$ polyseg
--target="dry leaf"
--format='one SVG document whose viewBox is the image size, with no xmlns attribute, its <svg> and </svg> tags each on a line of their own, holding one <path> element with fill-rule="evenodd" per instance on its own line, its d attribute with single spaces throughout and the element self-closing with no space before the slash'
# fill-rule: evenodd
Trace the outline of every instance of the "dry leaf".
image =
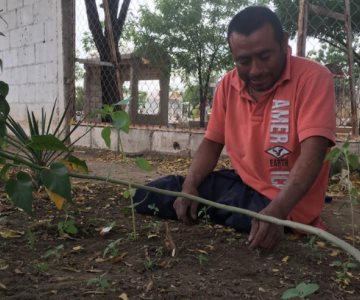
<svg viewBox="0 0 360 300">
<path fill-rule="evenodd" d="M 333 257 L 339 256 L 337 255 L 341 252 L 338 250 L 332 250 L 330 254 L 329 255 Z"/>
<path fill-rule="evenodd" d="M 125 300 L 129 300 L 129 299 L 126 293 L 122 293 L 119 297 L 119 299 Z"/>
<path fill-rule="evenodd" d="M 289 259 L 289 256 L 285 256 L 282 260 L 282 262 L 287 263 Z"/>
<path fill-rule="evenodd" d="M 101 273 L 105 271 L 98 269 L 88 269 L 90 270 L 86 270 L 87 272 L 92 273 Z"/>
<path fill-rule="evenodd" d="M 4 230 L 0 230 L 0 236 L 3 238 L 16 238 L 20 237 L 25 233 L 23 232 L 10 229 L 2 229 Z"/>
<path fill-rule="evenodd" d="M 65 200 L 63 197 L 53 192 L 52 192 L 46 188 L 45 189 L 49 197 L 55 204 L 57 208 L 57 209 L 61 210 L 64 204 Z"/>
<path fill-rule="evenodd" d="M 72 248 L 72 252 L 75 252 L 80 251 L 84 249 L 83 247 L 79 245 L 80 246 L 76 246 Z"/>
<path fill-rule="evenodd" d="M 316 244 L 319 248 L 325 248 L 326 247 L 326 243 L 322 241 L 317 241 Z"/>
<path fill-rule="evenodd" d="M 0 282 L 0 288 L 6 290 L 7 288 L 5 284 L 4 286 L 4 284 Z"/>
</svg>

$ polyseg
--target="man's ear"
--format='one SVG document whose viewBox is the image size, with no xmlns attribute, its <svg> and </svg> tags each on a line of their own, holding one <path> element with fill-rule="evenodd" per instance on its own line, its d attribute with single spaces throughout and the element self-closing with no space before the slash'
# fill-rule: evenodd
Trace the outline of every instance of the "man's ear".
<svg viewBox="0 0 360 300">
<path fill-rule="evenodd" d="M 283 39 L 282 46 L 285 53 L 287 52 L 289 39 L 289 33 L 284 31 L 283 34 Z"/>
</svg>

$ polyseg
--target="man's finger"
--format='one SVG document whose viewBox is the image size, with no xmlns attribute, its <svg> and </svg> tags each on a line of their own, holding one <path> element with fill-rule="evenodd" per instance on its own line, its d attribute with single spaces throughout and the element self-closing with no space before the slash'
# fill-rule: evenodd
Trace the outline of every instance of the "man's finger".
<svg viewBox="0 0 360 300">
<path fill-rule="evenodd" d="M 191 207 L 191 218 L 194 220 L 198 219 L 197 218 L 197 213 L 198 203 L 193 201 L 192 200 Z"/>
<path fill-rule="evenodd" d="M 254 238 L 258 230 L 259 223 L 258 220 L 254 219 L 253 219 L 251 223 L 251 228 L 248 240 L 249 242 L 253 242 L 252 241 Z"/>
<path fill-rule="evenodd" d="M 260 222 L 259 223 L 258 228 L 256 233 L 251 242 L 250 247 L 251 249 L 256 248 L 260 246 L 264 239 L 267 234 L 269 225 L 268 223 Z"/>
</svg>

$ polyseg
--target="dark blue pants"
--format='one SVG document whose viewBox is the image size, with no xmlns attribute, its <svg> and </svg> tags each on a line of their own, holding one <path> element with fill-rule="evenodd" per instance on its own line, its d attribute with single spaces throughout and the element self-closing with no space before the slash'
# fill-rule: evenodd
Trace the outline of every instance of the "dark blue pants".
<svg viewBox="0 0 360 300">
<path fill-rule="evenodd" d="M 221 170 L 209 174 L 198 188 L 199 196 L 203 198 L 227 205 L 248 209 L 252 211 L 259 212 L 269 204 L 270 200 L 243 183 L 240 177 L 232 170 Z M 155 211 L 150 208 L 153 204 L 159 209 L 157 216 L 166 219 L 177 219 L 173 204 L 176 198 L 172 196 L 163 195 L 138 189 L 134 197 L 134 202 L 139 203 L 136 207 L 137 213 L 153 215 Z M 212 222 L 232 227 L 238 231 L 249 232 L 251 227 L 251 218 L 242 214 L 230 212 L 211 207 L 206 211 Z M 149 183 L 148 186 L 151 186 L 167 190 L 176 191 L 181 192 L 184 177 L 180 176 L 171 175 L 163 177 Z M 199 209 L 202 207 L 199 204 Z"/>
</svg>

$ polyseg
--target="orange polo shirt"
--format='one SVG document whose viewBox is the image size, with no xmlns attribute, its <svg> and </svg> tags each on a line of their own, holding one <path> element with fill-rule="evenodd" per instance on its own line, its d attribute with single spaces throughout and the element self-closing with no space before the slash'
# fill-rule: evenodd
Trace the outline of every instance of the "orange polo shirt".
<svg viewBox="0 0 360 300">
<path fill-rule="evenodd" d="M 219 83 L 215 93 L 211 115 L 205 136 L 208 139 L 225 145 L 233 166 L 235 170 L 246 184 L 267 197 L 271 200 L 275 199 L 281 188 L 285 185 L 291 170 L 300 154 L 300 143 L 307 138 L 314 136 L 323 136 L 335 144 L 335 98 L 332 74 L 323 66 L 313 61 L 303 58 L 291 56 L 289 48 L 286 66 L 282 75 L 272 88 L 256 103 L 248 93 L 245 84 L 239 77 L 235 68 L 227 74 Z M 328 181 L 329 164 L 325 163 L 317 179 L 311 188 L 290 213 L 287 219 L 306 224 L 319 225 L 319 217 L 324 204 L 324 199 Z"/>
</svg>

